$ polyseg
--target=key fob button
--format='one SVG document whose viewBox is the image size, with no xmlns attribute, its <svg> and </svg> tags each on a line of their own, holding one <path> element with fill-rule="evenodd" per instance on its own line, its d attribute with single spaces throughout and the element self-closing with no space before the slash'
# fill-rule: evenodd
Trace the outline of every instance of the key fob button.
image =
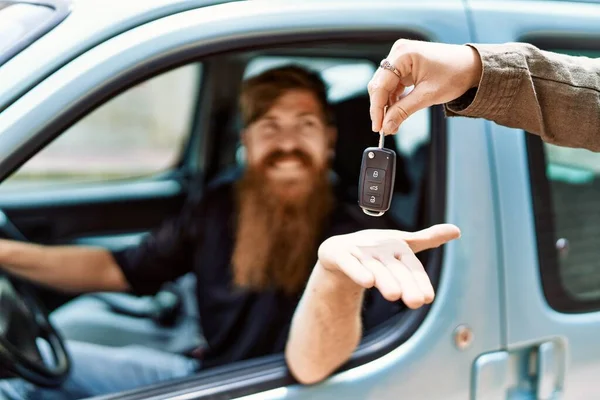
<svg viewBox="0 0 600 400">
<path fill-rule="evenodd" d="M 366 186 L 366 192 L 369 193 L 381 193 L 383 190 L 383 186 L 379 184 L 368 183 Z"/>
<path fill-rule="evenodd" d="M 365 194 L 364 197 L 364 203 L 370 205 L 377 207 L 380 207 L 382 204 L 382 196 L 377 194 Z"/>
<path fill-rule="evenodd" d="M 385 170 L 381 169 L 369 168 L 367 168 L 366 172 L 366 176 L 368 181 L 373 182 L 380 183 L 384 181 L 385 175 Z"/>
</svg>

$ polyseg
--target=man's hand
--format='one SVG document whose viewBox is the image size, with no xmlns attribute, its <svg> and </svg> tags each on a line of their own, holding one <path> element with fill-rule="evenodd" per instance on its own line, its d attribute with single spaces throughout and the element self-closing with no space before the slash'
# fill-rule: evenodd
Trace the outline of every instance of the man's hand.
<svg viewBox="0 0 600 400">
<path fill-rule="evenodd" d="M 458 98 L 471 88 L 477 86 L 480 80 L 482 72 L 482 65 L 481 60 L 476 50 L 468 46 L 444 44 L 400 39 L 396 42 L 386 59 L 397 69 L 402 78 L 397 77 L 394 72 L 380 68 L 375 73 L 368 86 L 371 103 L 370 113 L 372 121 L 372 130 L 378 132 L 383 128 L 385 134 L 392 134 L 396 133 L 401 123 L 418 110 L 426 108 L 436 104 L 442 104 Z M 414 85 L 414 89 L 407 95 L 401 98 L 405 88 Z M 385 105 L 390 105 L 383 120 L 383 110 Z"/>
<path fill-rule="evenodd" d="M 377 287 L 386 299 L 393 301 L 401 299 L 412 309 L 433 301 L 434 291 L 425 270 L 414 254 L 420 251 L 437 247 L 460 236 L 460 230 L 455 225 L 441 224 L 413 233 L 391 230 L 364 230 L 350 234 L 330 237 L 319 248 L 319 260 L 314 268 L 302 298 L 294 316 L 286 349 L 286 360 L 291 372 L 301 383 L 308 384 L 319 382 L 348 360 L 358 345 L 362 336 L 361 316 L 364 288 Z"/>
<path fill-rule="evenodd" d="M 394 230 L 364 230 L 350 234 L 331 237 L 320 245 L 318 254 L 320 263 L 324 269 L 332 273 L 340 279 L 350 280 L 363 288 L 376 287 L 387 300 L 394 301 L 401 299 L 409 308 L 417 308 L 434 300 L 434 291 L 430 281 L 421 263 L 414 253 L 440 246 L 461 236 L 457 226 L 446 224 L 441 224 L 413 233 Z"/>
</svg>

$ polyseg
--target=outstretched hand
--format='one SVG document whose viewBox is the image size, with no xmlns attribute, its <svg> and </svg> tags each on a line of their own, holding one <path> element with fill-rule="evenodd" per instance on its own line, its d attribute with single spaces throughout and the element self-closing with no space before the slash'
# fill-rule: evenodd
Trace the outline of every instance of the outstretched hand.
<svg viewBox="0 0 600 400">
<path fill-rule="evenodd" d="M 394 301 L 401 299 L 409 308 L 417 308 L 434 300 L 434 291 L 428 276 L 415 254 L 421 251 L 437 247 L 460 237 L 460 231 L 456 226 L 449 224 L 441 224 L 416 232 L 406 232 L 395 230 L 365 230 L 329 238 L 320 246 L 318 254 L 321 265 L 327 270 L 348 278 L 358 285 L 364 288 L 376 287 L 387 300 Z"/>
</svg>

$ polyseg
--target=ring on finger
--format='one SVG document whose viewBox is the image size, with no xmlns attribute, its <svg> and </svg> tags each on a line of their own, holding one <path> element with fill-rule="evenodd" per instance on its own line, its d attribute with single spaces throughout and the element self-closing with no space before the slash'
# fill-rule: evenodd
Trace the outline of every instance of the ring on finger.
<svg viewBox="0 0 600 400">
<path fill-rule="evenodd" d="M 386 59 L 383 59 L 380 63 L 380 68 L 391 71 L 393 73 L 399 78 L 401 79 L 402 77 L 400 73 L 395 67 L 395 66 Z"/>
</svg>

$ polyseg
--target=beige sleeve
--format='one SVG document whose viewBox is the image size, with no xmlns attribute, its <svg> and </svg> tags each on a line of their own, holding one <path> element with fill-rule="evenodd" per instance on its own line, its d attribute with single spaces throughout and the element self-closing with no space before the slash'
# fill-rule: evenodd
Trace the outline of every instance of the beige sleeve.
<svg viewBox="0 0 600 400">
<path fill-rule="evenodd" d="M 543 51 L 531 45 L 522 43 L 508 43 L 506 44 L 468 44 L 478 51 L 482 61 L 483 69 L 481 80 L 477 88 L 472 89 L 459 98 L 444 105 L 446 115 L 484 118 L 505 126 L 524 130 L 541 136 L 544 141 L 562 146 L 587 148 L 596 151 L 600 151 L 600 59 L 570 56 Z"/>
</svg>

